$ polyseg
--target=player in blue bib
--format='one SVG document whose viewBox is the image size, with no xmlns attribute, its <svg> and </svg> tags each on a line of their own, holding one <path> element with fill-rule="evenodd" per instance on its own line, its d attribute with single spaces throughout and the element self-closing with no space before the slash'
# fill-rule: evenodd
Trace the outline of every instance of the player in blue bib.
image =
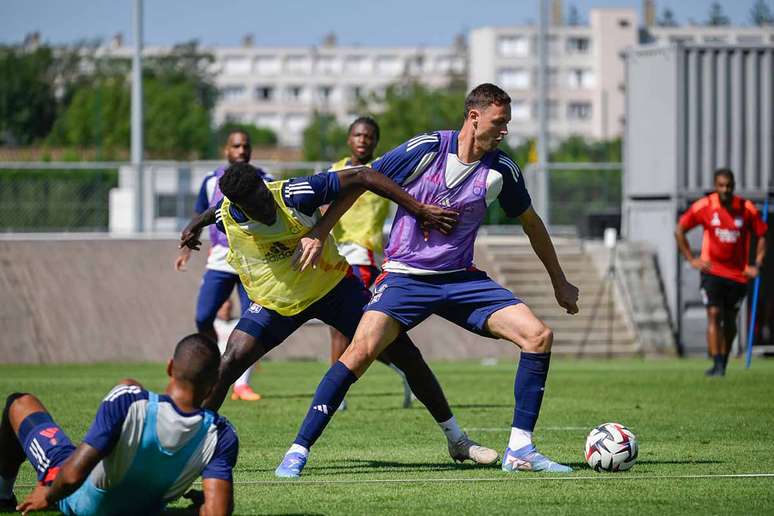
<svg viewBox="0 0 774 516">
<path fill-rule="evenodd" d="M 125 380 L 111 390 L 103 400 L 95 418 L 82 443 L 76 448 L 37 397 L 26 393 L 14 393 L 8 397 L 0 425 L 0 511 L 17 509 L 25 512 L 53 507 L 68 515 L 148 515 L 161 513 L 168 502 L 181 497 L 199 475 L 203 480 L 203 514 L 230 514 L 233 506 L 232 473 L 238 455 L 238 438 L 231 424 L 213 411 L 200 407 L 217 380 L 220 356 L 216 343 L 204 335 L 194 334 L 180 340 L 167 367 L 170 380 L 164 393 L 158 394 L 147 390 L 133 380 Z M 13 485 L 25 455 L 37 473 L 39 485 L 17 508 Z"/>
</svg>

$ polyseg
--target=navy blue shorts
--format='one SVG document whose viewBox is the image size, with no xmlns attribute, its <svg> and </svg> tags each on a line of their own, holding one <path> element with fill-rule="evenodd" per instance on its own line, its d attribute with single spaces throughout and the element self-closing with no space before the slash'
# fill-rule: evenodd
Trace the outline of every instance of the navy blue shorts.
<svg viewBox="0 0 774 516">
<path fill-rule="evenodd" d="M 75 447 L 69 438 L 59 426 L 54 421 L 47 412 L 37 412 L 31 414 L 24 419 L 19 427 L 18 437 L 26 455 L 36 472 L 39 482 L 48 485 L 57 477 L 61 464 L 74 452 Z"/>
<path fill-rule="evenodd" d="M 438 315 L 470 331 L 486 337 L 493 337 L 485 329 L 487 319 L 495 312 L 505 307 L 523 302 L 511 292 L 499 285 L 487 276 L 483 271 L 474 270 L 432 275 L 410 275 L 385 272 L 377 279 L 373 296 L 365 309 L 382 312 L 397 320 L 405 330 L 409 330 L 423 321 L 432 314 Z"/>
<path fill-rule="evenodd" d="M 240 300 L 240 310 L 244 311 L 250 303 L 248 296 L 242 285 L 238 275 L 226 272 L 207 269 L 203 276 L 198 296 L 196 310 L 196 321 L 198 330 L 201 331 L 212 325 L 218 310 L 230 296 L 235 286 L 237 287 Z"/>
<path fill-rule="evenodd" d="M 363 310 L 371 294 L 357 277 L 349 275 L 344 278 L 329 292 L 322 298 L 300 313 L 292 316 L 284 316 L 272 310 L 253 303 L 243 313 L 235 328 L 254 337 L 267 351 L 277 346 L 307 321 L 316 318 L 335 328 L 349 339 L 353 337 L 358 324 L 362 316 Z"/>
</svg>

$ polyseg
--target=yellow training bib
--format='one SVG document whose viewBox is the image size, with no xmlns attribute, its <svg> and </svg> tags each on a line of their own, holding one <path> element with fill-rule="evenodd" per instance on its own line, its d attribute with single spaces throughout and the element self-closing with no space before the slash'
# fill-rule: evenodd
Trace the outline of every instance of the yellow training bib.
<svg viewBox="0 0 774 516">
<path fill-rule="evenodd" d="M 334 227 L 332 233 L 337 243 L 355 243 L 378 255 L 383 252 L 383 240 L 382 229 L 390 210 L 390 201 L 370 191 L 367 191 L 358 198 L 350 209 L 345 213 Z M 349 158 L 345 158 L 331 165 L 331 171 L 340 170 L 348 166 Z"/>
<path fill-rule="evenodd" d="M 317 220 L 317 215 L 304 223 L 294 214 L 294 210 L 285 205 L 282 195 L 282 187 L 288 181 L 275 181 L 267 184 L 277 206 L 277 219 L 271 227 L 252 220 L 242 223 L 236 222 L 228 209 L 233 204 L 225 197 L 221 207 L 221 217 L 229 242 L 227 261 L 237 271 L 250 299 L 257 304 L 275 311 L 284 316 L 290 316 L 298 314 L 323 297 L 339 283 L 346 273 L 349 264 L 338 254 L 334 241 L 329 237 L 325 240 L 322 253 L 316 268 L 298 272 L 291 267 L 291 258 L 299 241 Z"/>
</svg>

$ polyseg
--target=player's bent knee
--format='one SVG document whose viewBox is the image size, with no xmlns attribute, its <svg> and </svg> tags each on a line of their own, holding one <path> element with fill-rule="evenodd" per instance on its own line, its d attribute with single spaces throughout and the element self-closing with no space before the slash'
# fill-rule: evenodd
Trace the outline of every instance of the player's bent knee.
<svg viewBox="0 0 774 516">
<path fill-rule="evenodd" d="M 521 350 L 532 353 L 546 353 L 551 351 L 553 340 L 553 331 L 548 326 L 542 325 L 537 331 L 527 337 L 523 346 Z"/>
</svg>

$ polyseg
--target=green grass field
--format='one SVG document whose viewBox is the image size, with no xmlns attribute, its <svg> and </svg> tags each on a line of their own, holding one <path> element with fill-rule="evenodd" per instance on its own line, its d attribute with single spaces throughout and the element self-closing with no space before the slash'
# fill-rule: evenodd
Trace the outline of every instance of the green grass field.
<svg viewBox="0 0 774 516">
<path fill-rule="evenodd" d="M 751 514 L 774 513 L 774 361 L 757 360 L 748 371 L 734 360 L 725 379 L 703 377 L 706 360 L 636 360 L 590 361 L 554 360 L 535 442 L 548 455 L 577 469 L 572 475 L 504 474 L 498 467 L 455 465 L 448 456 L 444 437 L 424 408 L 401 409 L 400 381 L 392 371 L 378 364 L 351 390 L 348 400 L 351 409 L 336 416 L 314 449 L 301 480 L 275 480 L 273 471 L 293 437 L 326 365 L 314 362 L 266 362 L 251 382 L 265 400 L 253 403 L 227 401 L 221 411 L 237 426 L 241 445 L 235 476 L 236 514 L 511 514 L 518 513 L 593 514 Z M 0 394 L 20 390 L 36 392 L 75 442 L 83 436 L 101 398 L 122 377 L 132 376 L 156 391 L 165 386 L 164 367 L 159 364 L 128 365 L 0 366 Z M 512 415 L 514 365 L 502 362 L 494 366 L 466 363 L 431 363 L 446 391 L 458 420 L 473 438 L 502 452 L 506 443 Z M 633 430 L 641 443 L 638 463 L 629 472 L 609 474 L 595 473 L 582 462 L 585 436 L 593 426 L 610 421 L 621 422 Z M 35 478 L 28 463 L 22 470 L 16 495 L 26 496 Z"/>
</svg>

